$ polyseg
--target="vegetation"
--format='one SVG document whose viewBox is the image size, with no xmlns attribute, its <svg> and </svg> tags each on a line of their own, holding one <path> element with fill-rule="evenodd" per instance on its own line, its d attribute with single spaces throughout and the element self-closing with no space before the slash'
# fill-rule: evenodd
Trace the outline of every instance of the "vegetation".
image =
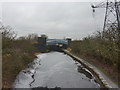
<svg viewBox="0 0 120 90">
<path fill-rule="evenodd" d="M 70 47 L 72 51 L 71 52 L 81 57 L 83 57 L 88 58 L 86 57 L 94 58 L 94 60 L 95 64 L 96 64 L 103 68 L 104 67 L 105 72 L 107 72 L 115 81 L 120 80 L 119 78 L 120 74 L 120 62 L 119 57 L 120 49 L 119 44 L 120 38 L 117 36 L 119 36 L 116 30 L 113 31 L 98 32 L 95 34 L 91 36 L 86 37 L 82 40 L 78 40 L 72 41 Z M 39 52 L 37 47 L 37 37 L 39 37 L 35 34 L 31 34 L 27 35 L 29 36 L 16 38 L 17 35 L 13 32 L 11 27 L 7 26 L 7 27 L 2 26 L 0 29 L 0 30 L 2 33 L 2 71 L 3 69 L 2 76 L 2 82 L 3 88 L 11 88 L 16 76 L 22 69 L 26 68 L 27 64 L 33 61 L 36 57 L 34 54 L 37 52 Z M 93 60 L 89 61 L 90 62 Z M 119 83 L 120 85 L 120 82 Z"/>
<path fill-rule="evenodd" d="M 119 83 L 120 86 L 120 82 L 119 79 L 120 81 L 119 75 L 120 77 L 120 66 L 119 68 L 120 64 L 119 56 L 120 50 L 119 46 L 120 42 L 119 44 L 119 39 L 117 35 L 116 34 L 118 33 L 112 33 L 112 32 L 111 30 L 108 34 L 108 31 L 104 32 L 98 32 L 95 34 L 91 36 L 86 37 L 82 40 L 78 40 L 72 41 L 71 45 L 70 46 L 72 50 L 70 51 L 73 53 L 85 59 L 89 59 L 88 62 L 90 62 L 94 61 L 94 65 L 95 63 L 98 68 L 98 66 L 103 69 L 104 69 L 104 72 L 107 72 L 108 75 L 112 77 L 112 79 Z"/>
<path fill-rule="evenodd" d="M 36 42 L 37 44 L 36 38 L 37 40 L 37 35 L 35 34 L 29 34 L 28 36 L 24 37 L 20 37 L 16 39 L 16 37 L 17 35 L 13 32 L 11 27 L 7 26 L 7 27 L 2 26 L 0 29 L 2 33 L 2 87 L 5 88 L 11 88 L 14 81 L 18 73 L 23 69 L 27 67 L 27 64 L 31 62 L 36 58 L 35 53 L 40 51 L 35 47 Z"/>
</svg>

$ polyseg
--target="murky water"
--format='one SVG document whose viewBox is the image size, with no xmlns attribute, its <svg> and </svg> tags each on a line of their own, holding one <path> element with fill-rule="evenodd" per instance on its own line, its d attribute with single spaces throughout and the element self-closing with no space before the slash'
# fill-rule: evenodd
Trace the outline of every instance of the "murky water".
<svg viewBox="0 0 120 90">
<path fill-rule="evenodd" d="M 49 52 L 51 53 L 46 53 L 37 55 L 38 58 L 32 63 L 28 66 L 30 67 L 20 72 L 15 81 L 14 86 L 16 88 L 27 88 L 44 87 L 53 88 L 57 87 L 64 88 L 99 88 L 100 86 L 96 81 L 94 76 L 92 75 L 90 71 L 89 71 L 85 68 L 79 63 L 75 61 L 69 56 L 63 53 L 57 52 Z"/>
</svg>

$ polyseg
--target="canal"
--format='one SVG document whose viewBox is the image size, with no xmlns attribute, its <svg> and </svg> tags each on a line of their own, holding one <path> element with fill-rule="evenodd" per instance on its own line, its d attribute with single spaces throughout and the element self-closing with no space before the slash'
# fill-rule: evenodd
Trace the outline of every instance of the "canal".
<svg viewBox="0 0 120 90">
<path fill-rule="evenodd" d="M 26 69 L 21 71 L 18 76 L 17 76 L 13 86 L 15 88 L 42 88 L 46 87 L 49 88 L 56 88 L 54 87 L 63 88 L 100 88 L 100 85 L 98 84 L 96 79 L 90 71 L 83 66 L 78 62 L 73 60 L 71 57 L 66 54 L 59 52 L 48 52 L 50 53 L 45 53 L 37 55 L 38 58 L 34 60 L 31 64 L 28 65 L 28 69 L 27 67 Z"/>
</svg>

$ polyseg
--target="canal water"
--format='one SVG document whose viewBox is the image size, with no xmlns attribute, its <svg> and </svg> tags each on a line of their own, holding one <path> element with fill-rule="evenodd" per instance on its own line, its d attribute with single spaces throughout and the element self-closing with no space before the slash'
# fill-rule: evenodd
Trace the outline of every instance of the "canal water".
<svg viewBox="0 0 120 90">
<path fill-rule="evenodd" d="M 46 53 L 37 55 L 38 58 L 34 60 L 31 64 L 28 65 L 28 69 L 27 67 L 26 69 L 21 71 L 18 76 L 17 76 L 13 86 L 15 88 L 42 88 L 46 87 L 49 88 L 54 88 L 58 87 L 59 88 L 100 88 L 100 86 L 97 82 L 95 78 L 90 71 L 85 68 L 79 63 L 73 60 L 71 57 L 66 54 L 58 52 L 48 52 L 50 53 Z"/>
</svg>

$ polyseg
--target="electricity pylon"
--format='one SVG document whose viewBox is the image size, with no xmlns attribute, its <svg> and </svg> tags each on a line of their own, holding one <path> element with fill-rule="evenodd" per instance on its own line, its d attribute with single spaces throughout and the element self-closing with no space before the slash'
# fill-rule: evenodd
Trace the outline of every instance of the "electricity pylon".
<svg viewBox="0 0 120 90">
<path fill-rule="evenodd" d="M 103 37 L 104 37 L 108 36 L 105 34 L 104 36 L 104 32 L 111 33 L 112 30 L 112 34 L 113 32 L 115 36 L 117 32 L 118 39 L 119 37 L 120 39 L 120 1 L 114 0 L 115 1 L 111 0 L 113 1 L 109 0 L 106 0 L 106 2 L 103 2 L 97 5 L 92 5 L 91 7 L 93 8 L 93 12 L 95 12 L 95 8 L 105 8 L 106 9 L 105 14 L 104 22 L 103 29 Z"/>
</svg>

